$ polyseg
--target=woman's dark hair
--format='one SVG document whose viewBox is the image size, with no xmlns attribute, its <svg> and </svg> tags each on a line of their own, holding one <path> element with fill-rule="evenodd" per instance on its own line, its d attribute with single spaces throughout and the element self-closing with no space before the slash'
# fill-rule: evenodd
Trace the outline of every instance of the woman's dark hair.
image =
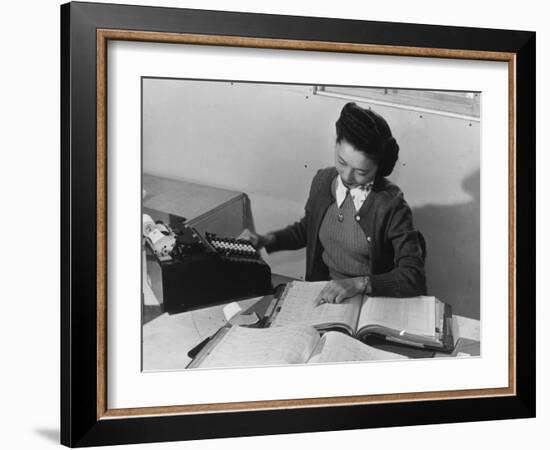
<svg viewBox="0 0 550 450">
<path fill-rule="evenodd" d="M 374 161 L 378 166 L 377 177 L 384 177 L 390 175 L 398 158 L 399 146 L 392 135 L 390 127 L 384 118 L 370 109 L 364 109 L 352 102 L 345 104 L 342 110 L 339 118 L 336 123 L 336 142 L 341 143 L 343 139 L 350 144 L 357 150 L 362 152 Z"/>
</svg>

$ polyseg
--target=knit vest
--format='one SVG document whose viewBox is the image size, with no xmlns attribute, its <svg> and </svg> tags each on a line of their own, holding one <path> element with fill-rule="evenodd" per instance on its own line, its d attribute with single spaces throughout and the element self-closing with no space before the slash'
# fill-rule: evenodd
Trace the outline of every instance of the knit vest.
<svg viewBox="0 0 550 450">
<path fill-rule="evenodd" d="M 368 275 L 369 245 L 366 237 L 356 218 L 356 212 L 352 197 L 348 192 L 344 201 L 339 209 L 336 202 L 332 203 L 328 208 L 322 221 L 319 232 L 319 238 L 323 249 L 322 258 L 329 270 L 330 279 L 337 279 Z M 343 219 L 338 219 L 339 213 Z"/>
</svg>

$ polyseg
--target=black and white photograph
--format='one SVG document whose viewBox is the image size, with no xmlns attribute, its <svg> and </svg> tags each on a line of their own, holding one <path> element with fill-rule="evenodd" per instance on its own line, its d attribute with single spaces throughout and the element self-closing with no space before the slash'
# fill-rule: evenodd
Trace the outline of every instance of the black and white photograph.
<svg viewBox="0 0 550 450">
<path fill-rule="evenodd" d="M 473 358 L 481 356 L 480 319 L 480 264 L 481 92 L 380 87 L 148 77 L 141 78 L 142 297 L 142 368 L 144 372 L 320 364 L 352 364 L 383 361 L 406 365 L 406 360 L 425 358 Z"/>
<path fill-rule="evenodd" d="M 331 448 L 347 445 L 426 447 L 428 440 L 461 449 L 473 441 L 482 446 L 517 447 L 538 426 L 537 345 L 536 260 L 543 258 L 535 231 L 536 169 L 536 22 L 517 8 L 501 15 L 473 3 L 439 15 L 433 7 L 377 4 L 349 9 L 342 4 L 302 9 L 295 4 L 208 7 L 196 4 L 127 5 L 108 2 L 71 2 L 58 7 L 59 98 L 61 151 L 56 171 L 47 170 L 43 160 L 25 157 L 25 165 L 5 165 L 19 180 L 31 180 L 33 200 L 24 202 L 14 188 L 6 192 L 24 207 L 43 207 L 39 215 L 17 215 L 35 228 L 21 237 L 37 237 L 34 217 L 60 218 L 59 314 L 60 350 L 56 372 L 42 370 L 38 321 L 57 327 L 41 313 L 9 315 L 12 347 L 34 366 L 30 373 L 55 373 L 60 393 L 59 439 L 63 445 L 74 446 L 199 442 L 212 446 L 245 443 L 293 447 L 302 434 L 305 447 Z M 60 214 L 35 195 L 43 185 L 24 173 L 35 166 L 61 185 Z M 28 129 L 17 133 L 18 140 L 36 136 L 34 147 L 44 153 L 42 120 L 32 121 L 27 103 L 18 98 L 21 110 L 8 109 Z M 28 253 L 19 249 L 7 254 L 24 256 L 26 277 L 13 283 L 18 288 L 44 284 L 28 276 Z M 38 66 L 42 54 L 40 39 L 20 56 Z M 27 93 L 40 78 L 24 64 L 30 77 L 24 89 L 9 88 L 6 94 Z M 32 336 L 29 352 L 17 343 L 19 335 Z M 10 414 L 28 410 L 24 395 Z M 31 306 L 10 295 L 18 306 Z M 11 371 L 24 381 L 24 370 Z M 13 232 L 18 222 L 6 220 Z M 38 376 L 36 386 L 49 385 Z M 24 328 L 19 319 L 32 319 Z"/>
</svg>

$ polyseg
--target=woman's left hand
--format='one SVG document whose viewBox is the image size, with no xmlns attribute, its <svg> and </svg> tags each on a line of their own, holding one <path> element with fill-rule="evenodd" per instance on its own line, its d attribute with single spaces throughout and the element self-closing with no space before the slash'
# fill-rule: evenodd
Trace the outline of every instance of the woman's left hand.
<svg viewBox="0 0 550 450">
<path fill-rule="evenodd" d="M 363 293 L 365 289 L 365 277 L 357 277 L 353 278 L 349 278 L 329 281 L 314 301 L 315 306 L 325 303 L 340 303 L 347 298 L 349 298 Z"/>
</svg>

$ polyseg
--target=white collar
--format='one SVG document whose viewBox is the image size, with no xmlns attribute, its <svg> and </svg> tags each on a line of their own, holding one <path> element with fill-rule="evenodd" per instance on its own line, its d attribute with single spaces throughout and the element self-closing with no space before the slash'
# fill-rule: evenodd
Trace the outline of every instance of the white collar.
<svg viewBox="0 0 550 450">
<path fill-rule="evenodd" d="M 350 194 L 352 197 L 356 211 L 359 211 L 362 205 L 368 196 L 371 189 L 372 189 L 373 183 L 370 183 L 366 185 L 362 185 L 349 189 Z M 340 176 L 338 174 L 336 182 L 336 187 L 335 191 L 337 205 L 340 209 L 346 197 L 348 189 L 344 184 Z"/>
</svg>

